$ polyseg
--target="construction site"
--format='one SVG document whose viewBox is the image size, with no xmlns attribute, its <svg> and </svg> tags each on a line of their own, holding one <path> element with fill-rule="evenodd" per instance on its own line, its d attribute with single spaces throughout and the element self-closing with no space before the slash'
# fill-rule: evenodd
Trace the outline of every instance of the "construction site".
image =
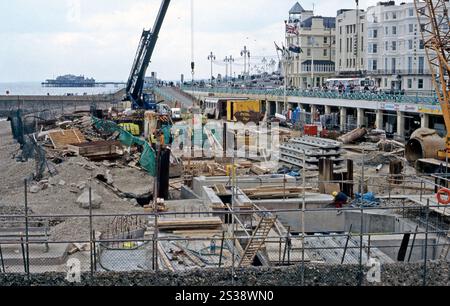
<svg viewBox="0 0 450 306">
<path fill-rule="evenodd" d="M 229 285 L 252 286 L 430 286 L 450 284 L 449 264 L 450 239 L 449 135 L 443 138 L 434 130 L 420 127 L 408 140 L 389 137 L 383 129 L 349 125 L 345 130 L 328 129 L 329 114 L 310 109 L 290 119 L 277 111 L 271 116 L 272 102 L 288 107 L 286 96 L 267 96 L 265 100 L 244 92 L 224 93 L 171 86 L 159 86 L 147 91 L 143 89 L 144 78 L 170 1 L 164 0 L 152 31 L 144 30 L 126 89 L 95 102 L 59 101 L 47 104 L 45 109 L 35 109 L 38 103 L 19 99 L 0 105 L 0 150 L 0 285 L 24 286 L 31 285 L 63 286 L 72 284 L 110 286 L 218 286 Z M 447 8 L 438 0 L 420 2 L 419 12 L 430 17 L 429 32 L 423 33 L 436 80 L 435 85 L 447 130 L 450 126 L 448 78 L 450 70 L 448 59 L 448 28 L 445 37 L 433 18 L 435 11 L 443 11 L 448 23 Z M 180 109 L 181 116 L 174 116 L 174 109 Z M 72 278 L 79 271 L 80 280 Z"/>
</svg>

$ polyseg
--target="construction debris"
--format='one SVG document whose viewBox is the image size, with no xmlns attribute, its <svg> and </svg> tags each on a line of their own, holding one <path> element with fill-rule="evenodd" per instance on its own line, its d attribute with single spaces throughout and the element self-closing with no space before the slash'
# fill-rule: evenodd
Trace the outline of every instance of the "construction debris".
<svg viewBox="0 0 450 306">
<path fill-rule="evenodd" d="M 84 136 L 80 131 L 79 129 L 69 129 L 71 130 L 66 130 L 54 131 L 47 134 L 50 139 L 54 148 L 58 150 L 60 150 L 67 149 L 68 145 L 75 144 L 79 144 L 86 143 L 86 140 Z"/>
<path fill-rule="evenodd" d="M 90 194 L 89 190 L 86 190 L 79 196 L 76 202 L 78 204 L 79 204 L 81 208 L 86 209 L 92 208 L 93 209 L 98 209 L 100 208 L 103 201 L 102 197 L 100 196 L 93 189 Z"/>
</svg>

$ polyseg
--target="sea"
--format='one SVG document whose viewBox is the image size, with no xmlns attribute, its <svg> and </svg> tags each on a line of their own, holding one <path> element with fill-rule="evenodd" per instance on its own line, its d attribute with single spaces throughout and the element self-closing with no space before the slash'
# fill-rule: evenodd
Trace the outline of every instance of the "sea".
<svg viewBox="0 0 450 306">
<path fill-rule="evenodd" d="M 107 85 L 99 87 L 92 87 L 74 88 L 76 87 L 65 88 L 43 87 L 40 82 L 17 82 L 15 83 L 0 83 L 0 95 L 7 95 L 7 91 L 12 96 L 22 95 L 27 96 L 33 95 L 34 96 L 45 96 L 52 95 L 50 96 L 63 95 L 90 95 L 107 94 L 114 93 L 125 87 L 122 85 Z"/>
</svg>

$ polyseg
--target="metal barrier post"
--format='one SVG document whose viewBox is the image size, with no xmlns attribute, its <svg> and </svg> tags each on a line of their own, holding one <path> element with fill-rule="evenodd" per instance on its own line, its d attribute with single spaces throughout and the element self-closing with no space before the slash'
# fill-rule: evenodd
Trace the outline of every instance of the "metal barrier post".
<svg viewBox="0 0 450 306">
<path fill-rule="evenodd" d="M 422 285 L 425 286 L 426 286 L 427 282 L 426 281 L 427 271 L 427 267 L 428 243 L 429 223 L 429 211 L 430 201 L 428 198 L 427 202 L 426 213 L 426 223 L 425 242 L 424 258 L 423 277 L 423 281 Z"/>
<path fill-rule="evenodd" d="M 28 209 L 28 192 L 27 187 L 28 189 L 27 179 L 25 179 L 24 182 L 25 208 L 25 247 L 26 257 L 25 259 L 26 271 L 29 280 L 30 274 L 29 267 L 30 269 L 29 260 L 29 228 Z"/>
</svg>

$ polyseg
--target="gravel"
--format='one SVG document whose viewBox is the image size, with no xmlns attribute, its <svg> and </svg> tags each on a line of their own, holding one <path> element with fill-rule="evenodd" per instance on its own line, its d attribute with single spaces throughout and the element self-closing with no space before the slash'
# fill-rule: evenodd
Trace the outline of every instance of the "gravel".
<svg viewBox="0 0 450 306">
<path fill-rule="evenodd" d="M 82 283 L 77 285 L 104 286 L 227 286 L 232 285 L 231 277 L 232 275 L 230 269 L 205 269 L 181 273 L 163 272 L 155 273 L 151 272 L 107 273 L 96 273 L 92 279 L 89 274 L 82 275 Z M 301 280 L 302 270 L 301 266 L 292 266 L 290 267 L 237 269 L 235 272 L 234 285 L 239 286 L 302 286 Z M 306 264 L 304 278 L 306 286 L 358 286 L 359 265 L 338 265 Z M 364 276 L 362 286 L 421 286 L 423 279 L 423 264 L 390 264 L 382 266 L 381 277 L 381 283 L 369 283 Z M 65 275 L 54 273 L 31 275 L 30 283 L 24 275 L 13 274 L 0 275 L 0 286 L 61 286 L 70 285 L 65 279 Z M 427 286 L 449 286 L 449 268 L 448 263 L 429 263 L 427 267 Z M 364 268 L 365 273 L 369 268 Z"/>
</svg>

